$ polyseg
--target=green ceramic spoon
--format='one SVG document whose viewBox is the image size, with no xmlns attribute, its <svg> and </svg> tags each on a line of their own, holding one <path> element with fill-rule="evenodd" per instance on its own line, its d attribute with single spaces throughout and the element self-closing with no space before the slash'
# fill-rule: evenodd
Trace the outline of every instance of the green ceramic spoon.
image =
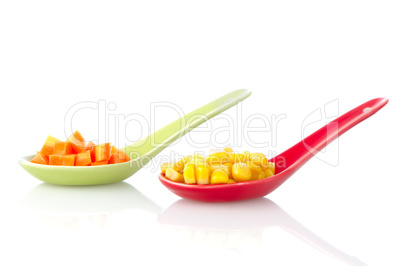
<svg viewBox="0 0 402 266">
<path fill-rule="evenodd" d="M 237 104 L 248 97 L 252 93 L 248 90 L 243 89 L 234 91 L 215 100 L 186 115 L 139 141 L 124 148 L 126 153 L 130 155 L 131 161 L 124 163 L 99 166 L 53 166 L 37 164 L 30 162 L 34 155 L 24 157 L 19 160 L 19 164 L 34 177 L 44 182 L 61 185 L 95 185 L 119 182 L 124 180 L 131 176 L 144 166 L 154 157 L 174 141 L 209 119 Z"/>
</svg>

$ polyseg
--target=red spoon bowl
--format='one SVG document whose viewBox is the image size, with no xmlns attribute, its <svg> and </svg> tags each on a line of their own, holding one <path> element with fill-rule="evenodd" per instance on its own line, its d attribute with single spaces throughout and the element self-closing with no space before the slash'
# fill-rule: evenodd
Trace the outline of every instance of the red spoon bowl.
<svg viewBox="0 0 402 266">
<path fill-rule="evenodd" d="M 161 173 L 159 177 L 160 182 L 172 192 L 183 198 L 207 202 L 213 202 L 236 201 L 264 197 L 276 189 L 282 184 L 319 151 L 341 135 L 362 121 L 374 114 L 388 103 L 388 99 L 382 98 L 376 98 L 365 103 L 355 108 L 324 126 L 284 152 L 269 160 L 270 162 L 274 162 L 276 174 L 271 177 L 259 180 L 234 183 L 229 184 L 199 185 L 189 184 L 174 182 L 168 179 Z"/>
<path fill-rule="evenodd" d="M 160 182 L 171 191 L 182 198 L 208 202 L 213 202 L 236 201 L 263 197 L 275 190 L 277 188 L 290 177 L 294 173 L 291 171 L 284 171 L 269 178 L 251 181 L 226 184 L 204 185 L 196 185 L 174 182 L 166 178 L 162 172 L 159 176 Z"/>
</svg>

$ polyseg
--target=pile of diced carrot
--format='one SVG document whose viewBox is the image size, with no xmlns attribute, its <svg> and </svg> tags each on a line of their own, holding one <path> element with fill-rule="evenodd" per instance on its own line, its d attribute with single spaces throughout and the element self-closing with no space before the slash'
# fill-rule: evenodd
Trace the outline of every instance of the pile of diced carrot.
<svg viewBox="0 0 402 266">
<path fill-rule="evenodd" d="M 79 131 L 75 131 L 67 140 L 63 142 L 56 138 L 51 136 L 47 137 L 41 149 L 31 161 L 33 163 L 49 165 L 74 166 L 91 166 L 111 164 L 121 163 L 129 161 L 130 159 L 124 151 L 115 147 L 109 143 L 107 143 L 96 145 L 92 142 L 86 142 Z"/>
</svg>

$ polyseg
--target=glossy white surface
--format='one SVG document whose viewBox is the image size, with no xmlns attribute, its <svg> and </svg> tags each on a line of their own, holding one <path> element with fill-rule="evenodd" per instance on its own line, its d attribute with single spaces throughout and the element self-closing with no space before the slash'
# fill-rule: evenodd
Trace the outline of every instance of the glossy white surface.
<svg viewBox="0 0 402 266">
<path fill-rule="evenodd" d="M 71 1 L 67 3 L 48 1 L 2 1 L 0 5 L 0 86 L 3 93 L 1 108 L 1 126 L 0 242 L 1 248 L 0 265 L 310 265 L 401 265 L 402 218 L 400 214 L 402 199 L 400 118 L 402 102 L 400 96 L 402 67 L 401 4 L 397 1 L 340 1 L 329 3 L 318 1 L 249 1 L 245 2 L 205 1 L 197 4 L 186 1 L 129 2 Z M 230 110 L 212 120 L 209 125 L 191 133 L 167 149 L 146 167 L 123 183 L 92 187 L 63 187 L 43 184 L 26 173 L 17 163 L 18 158 L 37 151 L 48 134 L 65 138 L 65 119 L 75 104 L 85 102 L 107 106 L 108 128 L 115 129 L 118 116 L 137 115 L 136 119 L 148 123 L 144 129 L 134 121 L 119 131 L 119 139 L 111 142 L 123 144 L 177 119 L 179 114 L 171 109 L 151 110 L 157 102 L 173 103 L 188 112 L 227 92 L 239 88 L 248 88 L 254 92 L 241 106 Z M 309 162 L 281 187 L 265 198 L 241 202 L 210 204 L 182 200 L 167 190 L 157 181 L 159 159 L 175 151 L 181 156 L 197 150 L 208 151 L 209 147 L 195 147 L 194 140 L 209 144 L 229 137 L 214 131 L 226 126 L 224 118 L 234 118 L 228 144 L 242 151 L 281 152 L 335 117 L 368 100 L 377 97 L 388 97 L 390 103 L 372 117 L 358 125 Z M 89 139 L 106 136 L 100 129 L 105 120 L 98 121 L 98 112 L 87 108 L 73 116 L 72 126 Z M 248 125 L 247 118 L 257 114 L 267 116 L 274 127 L 269 128 L 260 121 Z M 247 134 L 243 130 L 263 126 L 264 131 Z M 282 117 L 279 122 L 273 123 L 276 117 Z M 253 147 L 267 141 L 262 147 Z"/>
</svg>

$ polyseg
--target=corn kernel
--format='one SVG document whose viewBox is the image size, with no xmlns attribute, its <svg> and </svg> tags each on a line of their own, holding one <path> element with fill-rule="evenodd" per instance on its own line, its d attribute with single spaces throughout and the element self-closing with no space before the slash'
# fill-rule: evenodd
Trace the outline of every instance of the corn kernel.
<svg viewBox="0 0 402 266">
<path fill-rule="evenodd" d="M 224 164 L 230 162 L 229 154 L 225 152 L 217 152 L 219 153 L 210 154 L 207 159 L 208 163 L 211 164 Z"/>
<path fill-rule="evenodd" d="M 196 154 L 192 156 L 189 162 L 191 162 L 195 163 L 196 167 L 199 164 L 206 164 L 207 162 L 207 158 L 203 156 L 199 155 L 198 154 L 197 152 Z"/>
<path fill-rule="evenodd" d="M 197 184 L 209 184 L 209 169 L 208 165 L 204 164 L 200 164 L 196 166 L 196 178 Z"/>
<path fill-rule="evenodd" d="M 227 164 L 223 164 L 228 167 L 228 173 L 229 171 L 228 175 L 230 179 L 232 176 L 232 168 L 233 164 L 231 163 L 225 163 Z"/>
<path fill-rule="evenodd" d="M 237 182 L 247 181 L 250 180 L 251 176 L 251 172 L 246 163 L 237 163 L 232 165 L 232 173 L 233 179 Z"/>
<path fill-rule="evenodd" d="M 261 165 L 267 165 L 268 162 L 266 156 L 262 153 L 252 153 L 254 154 L 250 154 L 250 162 L 251 160 L 254 164 Z"/>
<path fill-rule="evenodd" d="M 246 162 L 250 160 L 250 152 L 246 151 L 243 152 L 244 158 L 244 162 Z"/>
<path fill-rule="evenodd" d="M 185 165 L 190 162 L 193 156 L 191 155 L 187 155 L 189 156 L 185 156 L 179 161 L 184 165 Z"/>
<path fill-rule="evenodd" d="M 251 176 L 250 180 L 255 180 L 259 179 L 259 176 L 262 171 L 263 173 L 263 170 L 258 166 L 253 163 L 254 162 L 249 161 L 245 163 L 247 164 L 247 165 L 250 170 L 251 174 Z"/>
<path fill-rule="evenodd" d="M 267 178 L 273 176 L 274 174 L 271 169 L 266 169 L 265 172 L 265 178 Z"/>
<path fill-rule="evenodd" d="M 260 180 L 260 179 L 264 179 L 266 176 L 265 172 L 263 170 L 259 175 L 257 179 Z"/>
<path fill-rule="evenodd" d="M 275 173 L 275 164 L 271 162 L 266 161 L 268 162 L 267 163 L 263 165 L 261 165 L 261 166 L 265 172 L 266 169 L 270 169 L 273 173 L 274 175 Z"/>
<path fill-rule="evenodd" d="M 184 182 L 184 180 L 183 175 L 179 173 L 172 168 L 167 168 L 165 174 L 166 178 L 167 178 L 175 182 Z"/>
<path fill-rule="evenodd" d="M 184 181 L 185 183 L 190 184 L 194 184 L 196 183 L 195 170 L 195 164 L 193 163 L 189 163 L 185 165 L 183 173 Z"/>
<path fill-rule="evenodd" d="M 216 170 L 221 170 L 225 171 L 228 176 L 230 172 L 229 171 L 229 166 L 222 164 L 212 164 L 214 165 L 209 165 L 210 173 L 211 174 Z"/>
<path fill-rule="evenodd" d="M 228 177 L 227 173 L 223 170 L 222 169 L 218 169 L 214 171 L 211 176 L 211 184 L 216 184 L 227 183 L 229 178 Z"/>
<path fill-rule="evenodd" d="M 183 168 L 184 166 L 182 162 L 180 161 L 176 162 L 163 162 L 161 165 L 161 169 L 162 173 L 165 173 L 167 169 L 167 168 L 171 168 L 178 172 L 180 172 Z"/>
<path fill-rule="evenodd" d="M 224 151 L 228 153 L 228 154 L 233 153 L 233 149 L 229 147 L 227 147 L 223 149 Z"/>
<path fill-rule="evenodd" d="M 173 166 L 168 162 L 164 162 L 162 163 L 160 168 L 161 168 L 162 173 L 166 173 L 166 169 L 170 167 L 171 166 Z"/>
<path fill-rule="evenodd" d="M 199 159 L 197 159 L 192 161 L 189 163 L 193 163 L 195 166 L 196 167 L 199 165 L 203 165 L 208 163 L 204 161 Z"/>
<path fill-rule="evenodd" d="M 230 163 L 235 164 L 233 163 L 245 162 L 244 159 L 245 158 L 244 154 L 236 153 L 232 153 L 228 156 L 230 156 Z"/>
<path fill-rule="evenodd" d="M 229 178 L 227 183 L 229 184 L 230 183 L 235 183 L 237 182 L 233 179 Z"/>
</svg>

